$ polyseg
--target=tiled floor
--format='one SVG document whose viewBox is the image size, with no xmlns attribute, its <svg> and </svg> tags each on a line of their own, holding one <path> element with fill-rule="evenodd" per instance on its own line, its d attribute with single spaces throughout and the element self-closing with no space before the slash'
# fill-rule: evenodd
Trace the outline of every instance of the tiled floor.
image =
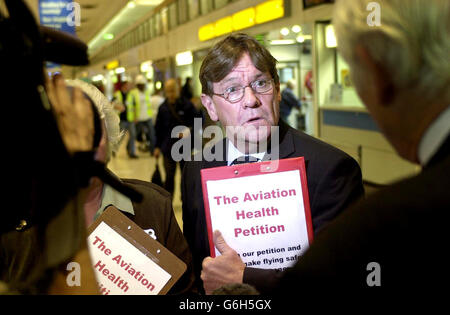
<svg viewBox="0 0 450 315">
<path fill-rule="evenodd" d="M 108 168 L 121 178 L 131 178 L 149 181 L 155 169 L 156 163 L 156 159 L 150 156 L 149 152 L 141 152 L 137 150 L 138 159 L 129 159 L 126 149 L 127 137 L 126 135 L 117 153 L 108 164 Z M 175 177 L 175 187 L 173 205 L 176 218 L 181 228 L 182 228 L 181 198 L 180 189 L 181 172 L 178 166 Z M 158 161 L 160 168 L 163 181 L 165 176 L 162 158 L 161 156 Z"/>
</svg>

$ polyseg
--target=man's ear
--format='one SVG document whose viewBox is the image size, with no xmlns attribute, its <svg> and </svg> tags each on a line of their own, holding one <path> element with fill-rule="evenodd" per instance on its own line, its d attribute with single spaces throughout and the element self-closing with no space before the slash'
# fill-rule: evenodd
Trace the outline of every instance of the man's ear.
<svg viewBox="0 0 450 315">
<path fill-rule="evenodd" d="M 281 101 L 280 85 L 280 83 L 279 83 L 275 85 L 275 89 L 276 97 L 279 104 Z"/>
<path fill-rule="evenodd" d="M 367 71 L 361 72 L 361 75 L 366 75 L 371 76 L 371 81 L 367 80 L 366 82 L 372 82 L 374 86 L 373 85 L 374 92 L 371 96 L 376 98 L 374 101 L 382 106 L 388 106 L 393 100 L 395 96 L 395 85 L 389 72 L 386 68 L 385 65 L 381 64 L 374 59 L 365 47 L 361 45 L 357 45 L 355 48 L 355 54 L 359 62 L 363 67 Z"/>
<path fill-rule="evenodd" d="M 202 94 L 201 97 L 202 104 L 204 105 L 211 119 L 211 120 L 216 121 L 219 119 L 216 111 L 215 105 L 211 97 L 205 94 Z"/>
</svg>

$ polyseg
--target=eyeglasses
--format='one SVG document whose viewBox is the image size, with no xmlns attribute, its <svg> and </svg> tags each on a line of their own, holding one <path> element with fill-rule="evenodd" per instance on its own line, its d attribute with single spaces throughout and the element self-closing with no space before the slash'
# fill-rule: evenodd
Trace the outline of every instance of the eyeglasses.
<svg viewBox="0 0 450 315">
<path fill-rule="evenodd" d="M 254 93 L 263 94 L 271 92 L 274 86 L 274 82 L 273 79 L 261 79 L 252 82 L 245 86 L 233 86 L 226 88 L 223 94 L 213 93 L 213 95 L 219 96 L 225 99 L 231 103 L 235 103 L 241 100 L 245 93 L 245 88 L 250 87 Z"/>
</svg>

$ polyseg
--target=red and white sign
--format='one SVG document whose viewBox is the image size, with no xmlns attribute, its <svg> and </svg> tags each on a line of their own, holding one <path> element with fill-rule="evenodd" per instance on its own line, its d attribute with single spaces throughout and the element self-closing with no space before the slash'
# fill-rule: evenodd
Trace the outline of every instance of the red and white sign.
<svg viewBox="0 0 450 315">
<path fill-rule="evenodd" d="M 100 288 L 100 292 L 105 295 L 157 295 L 170 279 L 171 275 L 168 273 L 104 222 L 101 222 L 93 232 L 88 236 L 88 244 L 97 280 Z"/>
<path fill-rule="evenodd" d="M 220 230 L 225 240 L 240 256 L 247 266 L 265 269 L 283 269 L 294 264 L 297 260 L 308 248 L 313 236 L 304 159 L 301 157 L 289 159 L 205 169 L 201 171 L 204 200 L 211 255 L 213 257 L 221 254 L 214 247 L 212 236 L 214 230 Z M 270 167 L 275 163 L 279 163 L 275 171 L 271 171 Z"/>
</svg>

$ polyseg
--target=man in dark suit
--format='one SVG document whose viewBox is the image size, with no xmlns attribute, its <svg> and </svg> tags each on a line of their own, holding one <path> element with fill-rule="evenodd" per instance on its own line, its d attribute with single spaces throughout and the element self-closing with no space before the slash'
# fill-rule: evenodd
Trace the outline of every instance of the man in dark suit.
<svg viewBox="0 0 450 315">
<path fill-rule="evenodd" d="M 421 294 L 441 289 L 443 284 L 448 283 L 448 260 L 445 253 L 448 246 L 448 213 L 450 209 L 449 188 L 450 184 L 450 75 L 448 52 L 450 48 L 450 3 L 445 0 L 421 0 L 409 2 L 406 8 L 403 1 L 379 0 L 382 11 L 379 26 L 372 27 L 366 23 L 366 1 L 352 1 L 346 0 L 336 3 L 334 23 L 341 53 L 348 63 L 357 92 L 389 141 L 403 158 L 420 165 L 424 168 L 419 175 L 401 181 L 370 196 L 342 214 L 320 234 L 296 266 L 285 274 L 276 292 L 282 294 L 303 289 L 312 291 L 316 288 L 336 287 L 363 288 L 374 286 L 391 289 L 395 288 L 401 292 L 413 290 Z"/>
<path fill-rule="evenodd" d="M 244 34 L 235 34 L 216 44 L 205 58 L 200 71 L 200 78 L 202 85 L 202 102 L 213 121 L 220 121 L 223 126 L 227 127 L 227 137 L 215 145 L 210 151 L 221 160 L 208 161 L 201 158 L 185 164 L 182 180 L 183 215 L 183 231 L 193 254 L 194 266 L 198 282 L 203 263 L 202 279 L 207 294 L 224 284 L 234 282 L 244 282 L 254 285 L 258 289 L 274 285 L 280 274 L 273 270 L 247 268 L 235 253 L 229 261 L 226 254 L 212 260 L 209 250 L 200 174 L 200 169 L 230 165 L 240 156 L 247 155 L 247 160 L 273 160 L 303 156 L 305 160 L 313 226 L 315 233 L 348 206 L 363 195 L 363 189 L 360 169 L 356 161 L 341 151 L 301 132 L 291 128 L 279 120 L 280 85 L 276 67 L 276 61 L 265 48 L 254 39 Z M 265 151 L 261 151 L 262 144 L 278 136 L 273 137 L 273 128 L 279 137 L 279 143 L 270 142 L 270 148 Z M 220 251 L 219 244 L 215 242 Z"/>
<path fill-rule="evenodd" d="M 194 126 L 194 118 L 200 116 L 192 103 L 187 99 L 180 97 L 179 92 L 179 88 L 175 79 L 170 79 L 165 82 L 164 88 L 166 99 L 159 108 L 155 126 L 156 136 L 156 143 L 153 156 L 158 159 L 160 154 L 163 154 L 165 172 L 166 176 L 164 187 L 173 197 L 174 189 L 174 181 L 177 164 L 177 160 L 173 158 L 171 153 L 172 147 L 180 138 L 192 137 L 192 133 Z M 171 137 L 172 130 L 177 126 L 186 126 L 185 130 L 179 135 L 179 139 Z M 183 170 L 184 161 L 180 160 L 180 169 Z"/>
</svg>

